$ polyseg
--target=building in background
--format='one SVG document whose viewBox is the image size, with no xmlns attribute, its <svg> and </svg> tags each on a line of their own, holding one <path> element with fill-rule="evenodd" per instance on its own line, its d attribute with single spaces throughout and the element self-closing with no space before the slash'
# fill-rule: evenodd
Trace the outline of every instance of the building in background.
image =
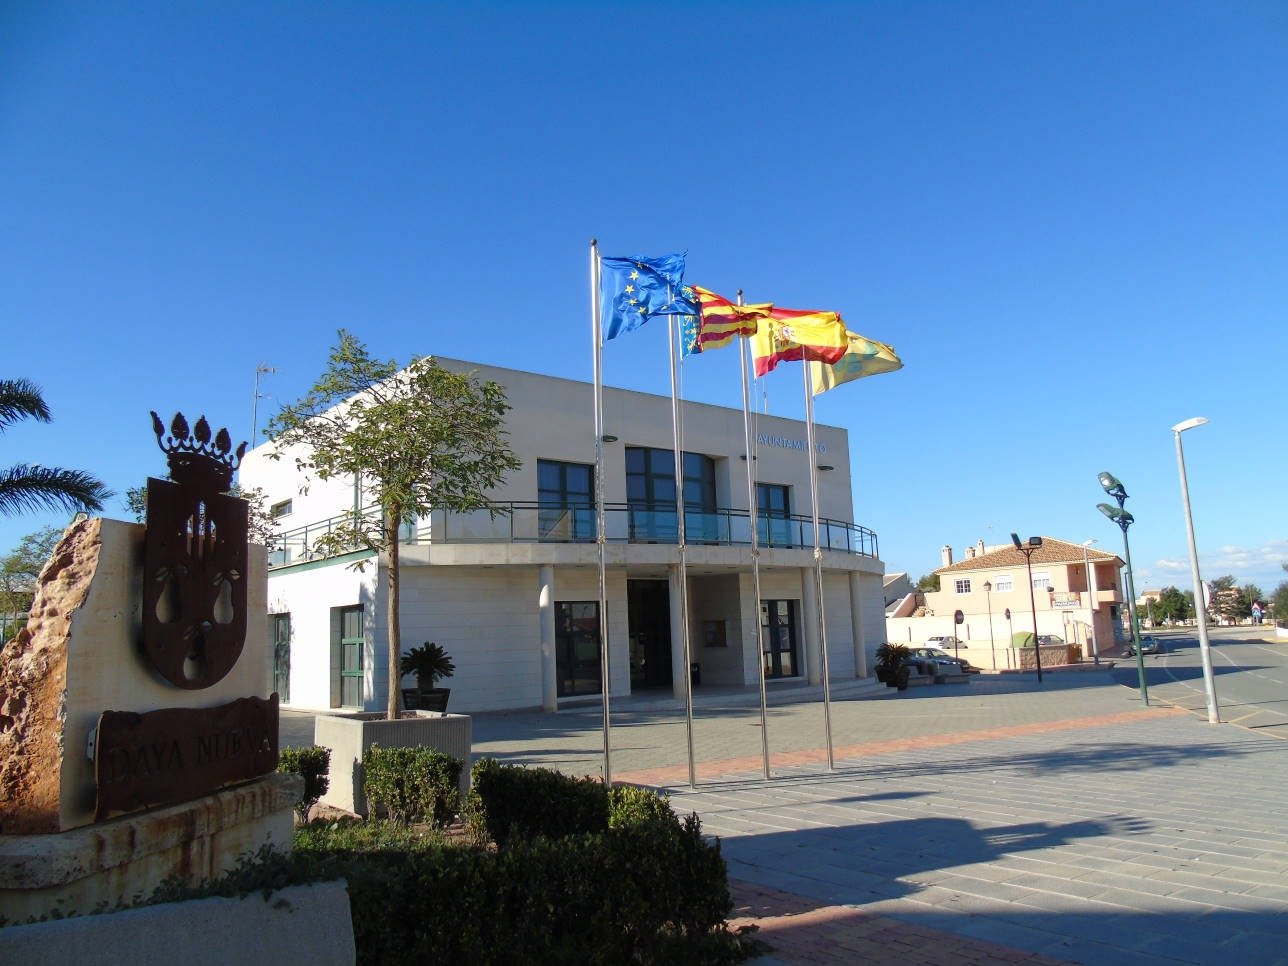
<svg viewBox="0 0 1288 966">
<path fill-rule="evenodd" d="M 402 549 L 401 617 L 404 650 L 431 640 L 445 647 L 455 662 L 451 709 L 465 712 L 542 706 L 548 709 L 600 693 L 599 591 L 594 492 L 595 451 L 592 388 L 588 383 L 440 358 L 442 366 L 501 383 L 512 407 L 507 419 L 511 445 L 523 465 L 493 496 L 503 515 L 434 513 L 406 524 Z M 758 687 L 761 661 L 771 681 L 821 679 L 806 428 L 802 421 L 753 416 L 762 600 L 757 615 L 752 575 L 744 426 L 742 410 L 687 402 L 682 407 L 691 652 L 695 685 Z M 263 489 L 280 531 L 269 572 L 270 635 L 275 644 L 275 689 L 294 708 L 383 709 L 388 676 L 385 639 L 385 564 L 369 553 L 319 560 L 309 548 L 330 521 L 365 509 L 370 501 L 361 480 L 304 480 L 289 455 L 273 462 L 269 443 L 245 455 L 240 484 Z M 604 397 L 604 460 L 610 689 L 613 696 L 653 689 L 683 695 L 674 462 L 670 398 L 607 388 Z M 867 674 L 875 647 L 884 640 L 883 572 L 875 534 L 853 521 L 848 433 L 842 428 L 818 425 L 816 432 L 828 662 L 833 680 Z M 764 630 L 764 652 L 758 649 L 757 624 Z"/>
<path fill-rule="evenodd" d="M 1029 598 L 1029 569 L 1024 555 L 1011 544 L 985 548 L 982 541 L 966 549 L 965 558 L 954 564 L 952 549 L 946 545 L 941 552 L 943 566 L 933 572 L 940 577 L 940 591 L 924 593 L 924 604 L 918 607 L 904 606 L 905 615 L 887 619 L 887 639 L 893 642 L 918 644 L 933 636 L 957 637 L 972 664 L 985 668 L 1007 669 L 1020 666 L 1011 646 L 1015 634 L 1032 633 L 1036 608 L 1038 637 L 1053 636 L 1081 647 L 1085 658 L 1123 643 L 1125 610 L 1120 575 L 1124 562 L 1115 555 L 1045 536 L 1032 557 L 1033 600 Z M 955 621 L 958 610 L 964 615 L 961 625 Z"/>
</svg>

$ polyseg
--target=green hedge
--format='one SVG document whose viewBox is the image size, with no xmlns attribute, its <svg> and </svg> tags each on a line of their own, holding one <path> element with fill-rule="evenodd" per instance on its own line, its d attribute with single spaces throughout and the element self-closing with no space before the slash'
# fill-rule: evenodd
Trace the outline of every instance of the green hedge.
<svg viewBox="0 0 1288 966">
<path fill-rule="evenodd" d="M 159 892 L 153 901 L 168 901 L 200 895 L 238 896 L 299 883 L 340 879 L 347 880 L 359 964 L 366 966 L 409 963 L 536 964 L 737 963 L 763 946 L 728 932 L 723 923 L 732 907 L 720 846 L 704 841 L 696 815 L 683 822 L 650 821 L 559 839 L 514 840 L 506 850 L 443 847 L 402 838 L 410 831 L 384 822 L 391 840 L 354 847 L 350 823 L 311 823 L 311 842 L 288 856 L 266 851 L 217 882 L 196 890 L 175 887 Z"/>
<path fill-rule="evenodd" d="M 472 770 L 468 809 L 481 819 L 488 835 L 499 847 L 504 848 L 514 839 L 530 839 L 539 836 L 557 838 L 580 833 L 597 833 L 607 829 L 609 816 L 608 793 L 599 779 L 570 777 L 552 770 L 503 764 L 485 757 L 477 762 Z"/>
<path fill-rule="evenodd" d="M 298 748 L 282 748 L 279 753 L 278 772 L 300 774 L 305 780 L 304 797 L 294 806 L 301 819 L 307 819 L 309 810 L 325 794 L 329 787 L 330 748 L 318 746 Z"/>
<path fill-rule="evenodd" d="M 443 827 L 459 813 L 459 782 L 463 764 L 460 760 L 426 747 L 388 748 L 372 745 L 363 756 L 363 787 L 369 814 L 374 816 L 387 815 L 392 821 L 402 824 L 427 820 L 437 827 Z"/>
</svg>

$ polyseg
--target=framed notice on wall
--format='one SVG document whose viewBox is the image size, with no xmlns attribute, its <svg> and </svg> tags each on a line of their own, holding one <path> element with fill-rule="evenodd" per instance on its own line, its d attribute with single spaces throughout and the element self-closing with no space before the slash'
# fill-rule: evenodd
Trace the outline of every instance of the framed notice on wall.
<svg viewBox="0 0 1288 966">
<path fill-rule="evenodd" d="M 709 620 L 704 622 L 703 627 L 704 631 L 703 638 L 705 647 L 727 647 L 726 632 L 726 622 L 722 620 Z"/>
</svg>

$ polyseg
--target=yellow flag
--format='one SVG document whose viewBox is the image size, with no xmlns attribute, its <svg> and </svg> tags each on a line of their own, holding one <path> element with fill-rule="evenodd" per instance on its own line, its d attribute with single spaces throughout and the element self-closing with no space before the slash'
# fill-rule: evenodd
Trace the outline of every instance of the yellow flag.
<svg viewBox="0 0 1288 966">
<path fill-rule="evenodd" d="M 818 395 L 838 385 L 864 377 L 898 370 L 904 365 L 890 346 L 847 331 L 848 346 L 844 355 L 833 364 L 811 362 L 813 394 Z"/>
</svg>

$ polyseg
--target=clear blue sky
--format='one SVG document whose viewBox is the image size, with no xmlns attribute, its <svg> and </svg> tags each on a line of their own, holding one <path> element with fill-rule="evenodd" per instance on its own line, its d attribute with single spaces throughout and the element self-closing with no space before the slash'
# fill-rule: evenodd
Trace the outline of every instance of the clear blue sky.
<svg viewBox="0 0 1288 966">
<path fill-rule="evenodd" d="M 939 548 L 1041 533 L 1121 552 L 1120 532 L 1096 511 L 1102 468 L 1127 483 L 1138 588 L 1190 583 L 1171 424 L 1199 414 L 1212 421 L 1184 437 L 1204 576 L 1231 574 L 1271 591 L 1288 556 L 1283 388 L 1288 257 L 1288 8 L 1284 3 L 410 3 L 8 3 L 0 4 L 0 317 L 10 376 L 41 384 L 57 422 L 15 427 L 0 438 L 0 459 L 87 468 L 119 492 L 164 469 L 147 412 L 198 414 L 249 437 L 255 365 L 271 364 L 260 415 L 301 394 L 322 369 L 337 328 L 348 327 L 383 358 L 435 353 L 590 381 L 587 251 L 592 236 L 610 256 L 689 251 L 688 279 L 730 296 L 841 311 L 852 330 L 895 345 L 906 367 L 820 396 L 817 418 L 850 429 L 856 520 L 878 531 L 886 568 L 919 575 L 939 566 Z M 654 323 L 605 349 L 607 384 L 668 393 L 664 328 Z M 716 352 L 685 366 L 686 398 L 739 405 L 736 356 Z M 798 371 L 784 366 L 766 381 L 771 413 L 804 415 Z M 41 525 L 60 516 L 0 520 L 0 550 Z"/>
</svg>

